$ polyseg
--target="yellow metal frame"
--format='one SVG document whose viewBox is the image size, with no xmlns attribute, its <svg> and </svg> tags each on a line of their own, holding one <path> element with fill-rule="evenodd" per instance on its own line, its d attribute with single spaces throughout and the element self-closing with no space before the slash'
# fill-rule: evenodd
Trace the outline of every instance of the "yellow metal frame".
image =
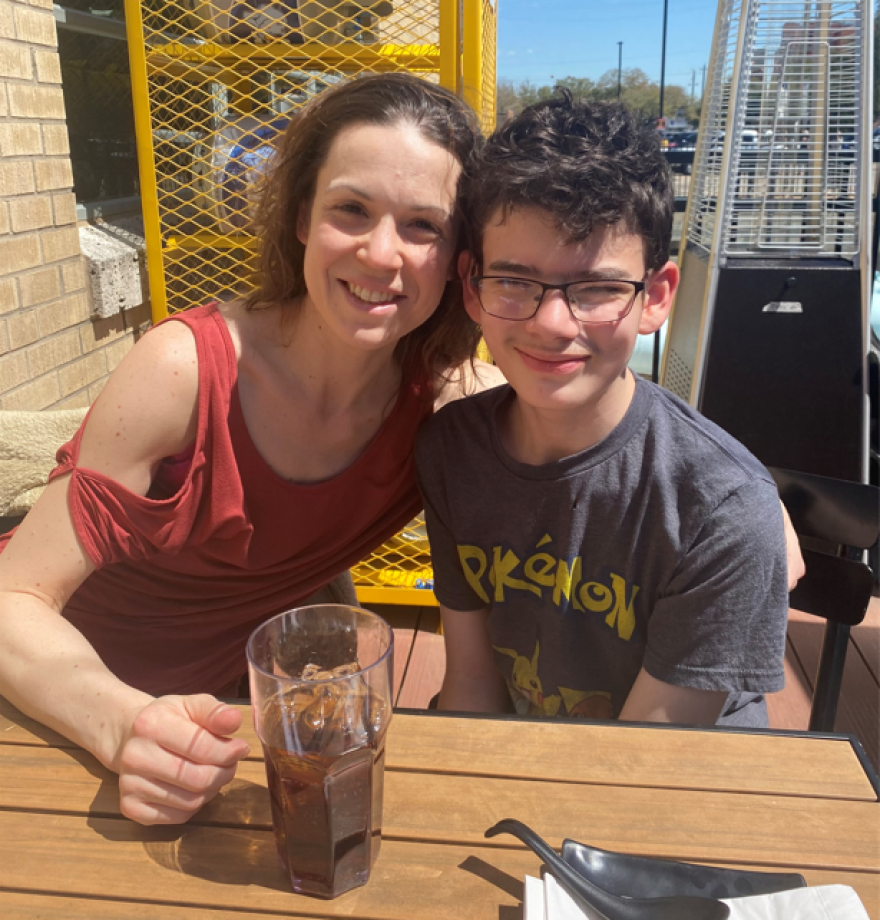
<svg viewBox="0 0 880 920">
<path fill-rule="evenodd" d="M 324 84 L 352 72 L 408 71 L 433 80 L 461 96 L 476 110 L 485 133 L 495 129 L 495 29 L 498 5 L 492 0 L 396 0 L 385 31 L 367 25 L 373 38 L 335 26 L 324 28 L 322 16 L 310 21 L 316 30 L 308 31 L 304 0 L 298 6 L 301 44 L 283 41 L 267 31 L 246 40 L 223 31 L 218 18 L 210 18 L 210 30 L 193 21 L 193 4 L 183 0 L 147 4 L 137 0 L 124 0 L 153 322 L 160 322 L 171 311 L 204 302 L 213 275 L 236 275 L 239 282 L 251 272 L 258 241 L 247 231 L 245 194 L 235 222 L 228 215 L 227 191 L 218 184 L 229 172 L 217 169 L 218 139 L 213 120 L 217 111 L 228 112 L 219 121 L 283 117 L 286 110 L 275 105 L 279 93 L 299 93 L 300 77 Z M 437 604 L 431 585 L 431 561 L 422 521 L 415 521 L 352 571 L 361 602 L 423 606 Z M 213 0 L 200 0 L 196 6 L 208 7 Z"/>
<path fill-rule="evenodd" d="M 149 97 L 146 52 L 140 0 L 124 0 L 124 5 L 132 87 L 133 106 L 145 239 L 152 319 L 154 324 L 167 316 L 167 306 L 157 185 Z"/>
</svg>

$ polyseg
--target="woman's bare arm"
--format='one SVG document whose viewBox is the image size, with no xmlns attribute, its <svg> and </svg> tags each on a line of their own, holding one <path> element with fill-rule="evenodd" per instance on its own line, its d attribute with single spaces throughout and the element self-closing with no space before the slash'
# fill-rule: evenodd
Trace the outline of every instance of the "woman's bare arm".
<svg viewBox="0 0 880 920">
<path fill-rule="evenodd" d="M 239 713 L 207 696 L 155 699 L 121 682 L 105 667 L 87 639 L 60 615 L 69 598 L 95 567 L 77 538 L 68 507 L 69 475 L 51 482 L 0 556 L 0 692 L 23 711 L 91 751 L 102 763 L 120 773 L 122 812 L 143 823 L 183 822 L 233 775 L 235 763 L 248 750 L 245 742 L 221 737 L 238 728 Z M 79 465 L 106 474 L 136 493 L 145 495 L 161 458 L 181 451 L 194 439 L 197 422 L 198 373 L 194 339 L 185 325 L 170 322 L 146 336 L 111 375 L 89 418 L 80 449 Z"/>
</svg>

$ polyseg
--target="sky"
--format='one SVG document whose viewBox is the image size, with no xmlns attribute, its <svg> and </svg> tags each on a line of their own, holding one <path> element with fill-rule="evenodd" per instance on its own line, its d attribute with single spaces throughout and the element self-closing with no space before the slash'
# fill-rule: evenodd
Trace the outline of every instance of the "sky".
<svg viewBox="0 0 880 920">
<path fill-rule="evenodd" d="M 498 77 L 518 82 L 527 79 L 538 85 L 547 85 L 566 76 L 597 78 L 607 71 L 618 68 L 618 42 L 622 40 L 622 69 L 638 67 L 657 83 L 660 79 L 664 0 L 498 0 Z M 695 93 L 699 99 L 704 68 L 708 64 L 717 6 L 716 0 L 668 0 L 665 82 L 669 85 L 680 85 L 690 92 L 695 71 Z"/>
</svg>

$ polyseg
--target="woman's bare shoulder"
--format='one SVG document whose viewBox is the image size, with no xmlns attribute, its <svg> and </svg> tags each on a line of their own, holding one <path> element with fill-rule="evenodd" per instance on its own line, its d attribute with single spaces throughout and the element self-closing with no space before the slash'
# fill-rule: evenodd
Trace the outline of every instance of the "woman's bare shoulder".
<svg viewBox="0 0 880 920">
<path fill-rule="evenodd" d="M 469 361 L 454 370 L 438 376 L 435 380 L 435 394 L 434 407 L 435 411 L 447 403 L 460 398 L 478 393 L 506 383 L 506 379 L 498 367 L 476 358 L 472 366 Z"/>
<path fill-rule="evenodd" d="M 191 330 L 182 322 L 166 322 L 149 331 L 131 350 L 113 372 L 92 408 L 83 437 L 78 465 L 102 472 L 144 495 L 149 486 L 152 475 L 162 458 L 181 452 L 195 439 L 198 422 L 198 362 L 196 344 Z"/>
</svg>

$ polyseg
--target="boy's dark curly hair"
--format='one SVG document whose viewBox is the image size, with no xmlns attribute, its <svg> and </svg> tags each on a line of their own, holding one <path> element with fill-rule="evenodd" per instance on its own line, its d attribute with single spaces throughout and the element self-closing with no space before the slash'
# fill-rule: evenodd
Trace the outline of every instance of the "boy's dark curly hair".
<svg viewBox="0 0 880 920">
<path fill-rule="evenodd" d="M 547 211 L 573 243 L 585 240 L 597 225 L 620 224 L 644 239 L 647 268 L 660 268 L 668 259 L 674 209 L 670 172 L 653 128 L 620 103 L 576 101 L 568 89 L 557 86 L 556 96 L 527 108 L 496 131 L 483 147 L 475 170 L 468 178 L 466 195 L 472 235 L 469 246 L 479 262 L 482 258 L 482 232 L 498 214 L 504 221 L 513 210 L 532 207 Z"/>
</svg>

